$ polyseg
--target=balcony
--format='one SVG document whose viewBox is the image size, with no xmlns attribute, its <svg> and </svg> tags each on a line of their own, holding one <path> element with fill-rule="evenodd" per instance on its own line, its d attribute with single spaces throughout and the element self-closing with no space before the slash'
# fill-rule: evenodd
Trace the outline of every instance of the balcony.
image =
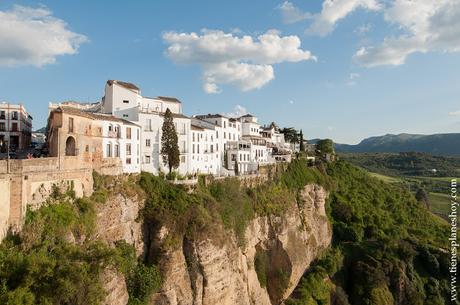
<svg viewBox="0 0 460 305">
<path fill-rule="evenodd" d="M 117 131 L 112 131 L 114 130 L 108 132 L 108 137 L 113 138 L 120 138 L 120 133 Z"/>
</svg>

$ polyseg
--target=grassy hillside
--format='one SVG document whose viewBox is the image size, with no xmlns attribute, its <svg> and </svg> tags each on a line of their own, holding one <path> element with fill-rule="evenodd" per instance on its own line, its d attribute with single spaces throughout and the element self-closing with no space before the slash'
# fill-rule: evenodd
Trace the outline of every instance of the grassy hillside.
<svg viewBox="0 0 460 305">
<path fill-rule="evenodd" d="M 379 173 L 384 175 L 393 176 L 414 176 L 437 177 L 448 177 L 455 176 L 460 174 L 460 157 L 449 157 L 437 156 L 421 153 L 345 153 L 339 155 L 342 159 L 346 160 L 355 165 L 365 168 L 371 172 Z"/>
<path fill-rule="evenodd" d="M 367 169 L 372 176 L 393 184 L 399 184 L 408 188 L 414 193 L 421 188 L 429 192 L 428 203 L 432 212 L 445 217 L 450 209 L 450 200 L 445 199 L 450 192 L 451 179 L 460 176 L 460 157 L 446 157 L 417 153 L 401 153 L 397 154 L 379 153 L 363 153 L 361 154 L 340 154 L 341 158 L 357 166 Z M 436 171 L 431 170 L 436 168 Z"/>
<path fill-rule="evenodd" d="M 329 213 L 333 228 L 333 246 L 304 277 L 299 286 L 287 304 L 294 305 L 331 304 L 331 294 L 334 304 L 341 305 L 351 304 L 355 305 L 374 304 L 384 305 L 395 304 L 448 304 L 448 255 L 439 249 L 447 249 L 448 226 L 441 220 L 427 211 L 425 207 L 416 202 L 412 194 L 400 186 L 387 183 L 376 178 L 371 178 L 368 173 L 342 161 L 328 167 L 327 174 L 336 183 L 329 200 Z"/>
</svg>

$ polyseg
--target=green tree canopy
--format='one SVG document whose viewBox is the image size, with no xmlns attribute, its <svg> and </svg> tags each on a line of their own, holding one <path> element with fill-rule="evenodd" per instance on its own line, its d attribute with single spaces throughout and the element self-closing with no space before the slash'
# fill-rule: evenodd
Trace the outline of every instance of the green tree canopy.
<svg viewBox="0 0 460 305">
<path fill-rule="evenodd" d="M 161 149 L 161 153 L 163 160 L 164 165 L 168 166 L 170 175 L 173 169 L 178 167 L 180 162 L 180 154 L 178 144 L 178 138 L 174 124 L 172 114 L 168 107 L 164 116 L 164 121 L 162 126 Z"/>
<path fill-rule="evenodd" d="M 324 140 L 319 140 L 316 145 L 317 150 L 318 150 L 322 153 L 326 153 L 333 154 L 334 152 L 334 144 L 332 140 L 330 139 L 322 139 Z"/>
<path fill-rule="evenodd" d="M 292 143 L 298 143 L 299 141 L 299 135 L 296 129 L 292 127 L 286 127 L 288 128 L 283 128 L 279 131 L 284 135 L 286 141 Z"/>
</svg>

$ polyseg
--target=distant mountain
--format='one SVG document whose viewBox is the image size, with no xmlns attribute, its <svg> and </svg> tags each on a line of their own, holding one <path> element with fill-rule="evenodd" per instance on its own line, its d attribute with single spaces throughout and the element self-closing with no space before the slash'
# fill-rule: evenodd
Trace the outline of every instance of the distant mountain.
<svg viewBox="0 0 460 305">
<path fill-rule="evenodd" d="M 42 128 L 35 130 L 34 133 L 46 133 L 46 127 L 42 127 Z"/>
<path fill-rule="evenodd" d="M 409 134 L 404 133 L 396 135 L 390 134 L 363 139 L 359 144 L 354 145 L 344 144 L 335 144 L 335 148 L 337 152 L 348 152 L 352 153 L 367 152 L 386 152 L 390 153 L 405 152 L 421 152 L 434 155 L 453 156 L 460 155 L 460 133 L 437 134 L 429 135 Z M 314 139 L 307 141 L 310 143 L 314 143 L 319 139 Z"/>
</svg>

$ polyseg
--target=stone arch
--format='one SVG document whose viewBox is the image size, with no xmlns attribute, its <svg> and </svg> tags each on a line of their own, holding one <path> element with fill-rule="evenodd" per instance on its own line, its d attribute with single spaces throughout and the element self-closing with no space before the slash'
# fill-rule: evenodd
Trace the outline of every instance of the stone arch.
<svg viewBox="0 0 460 305">
<path fill-rule="evenodd" d="M 65 154 L 67 156 L 75 156 L 77 155 L 76 142 L 74 137 L 70 136 L 69 136 L 66 141 L 66 145 Z"/>
</svg>

